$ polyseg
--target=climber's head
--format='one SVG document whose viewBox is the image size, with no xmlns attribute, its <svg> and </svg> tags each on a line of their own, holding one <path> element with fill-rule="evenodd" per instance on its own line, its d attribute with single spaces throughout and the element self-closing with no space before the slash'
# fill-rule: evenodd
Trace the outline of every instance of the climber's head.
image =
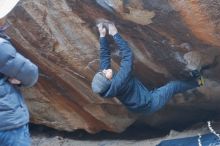
<svg viewBox="0 0 220 146">
<path fill-rule="evenodd" d="M 101 94 L 103 93 L 110 87 L 112 78 L 113 77 L 113 73 L 112 69 L 105 69 L 101 71 L 97 73 L 96 73 L 92 81 L 92 89 L 94 93 L 98 93 Z"/>
<path fill-rule="evenodd" d="M 4 22 L 4 17 L 13 9 L 20 0 L 3 0 L 5 1 L 1 1 L 0 8 L 0 18 L 1 24 L 3 20 Z"/>
</svg>

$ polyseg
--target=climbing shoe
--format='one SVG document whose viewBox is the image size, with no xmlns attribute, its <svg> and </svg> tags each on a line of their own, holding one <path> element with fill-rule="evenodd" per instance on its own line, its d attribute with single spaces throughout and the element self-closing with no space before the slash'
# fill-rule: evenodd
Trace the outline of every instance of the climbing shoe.
<svg viewBox="0 0 220 146">
<path fill-rule="evenodd" d="M 200 86 L 204 86 L 205 85 L 205 81 L 202 75 L 197 79 L 197 81 L 199 85 Z"/>
<path fill-rule="evenodd" d="M 204 78 L 199 70 L 194 70 L 190 72 L 190 74 L 193 78 L 197 80 L 199 86 L 204 86 L 205 85 L 205 81 Z"/>
</svg>

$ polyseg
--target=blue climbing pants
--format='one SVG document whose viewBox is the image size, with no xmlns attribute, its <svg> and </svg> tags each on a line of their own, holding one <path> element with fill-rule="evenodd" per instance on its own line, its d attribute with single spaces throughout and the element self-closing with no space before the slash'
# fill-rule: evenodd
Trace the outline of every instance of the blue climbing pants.
<svg viewBox="0 0 220 146">
<path fill-rule="evenodd" d="M 28 125 L 24 125 L 24 126 L 14 129 L 8 130 L 0 131 L 0 146 L 31 146 L 31 141 L 29 131 Z"/>
<path fill-rule="evenodd" d="M 182 93 L 188 90 L 195 88 L 199 86 L 196 80 L 193 80 L 189 81 L 172 81 L 161 87 L 155 90 L 151 91 L 150 90 L 150 95 L 152 99 L 151 100 L 151 104 L 150 108 L 149 113 L 152 113 L 157 111 L 163 107 L 170 99 L 172 97 L 176 94 L 178 93 Z"/>
</svg>

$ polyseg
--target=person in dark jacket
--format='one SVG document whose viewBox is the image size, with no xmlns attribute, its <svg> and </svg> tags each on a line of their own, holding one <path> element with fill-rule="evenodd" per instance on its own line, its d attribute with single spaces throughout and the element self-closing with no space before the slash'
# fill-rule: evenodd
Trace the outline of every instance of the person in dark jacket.
<svg viewBox="0 0 220 146">
<path fill-rule="evenodd" d="M 192 72 L 194 78 L 189 81 L 172 81 L 161 87 L 155 90 L 149 91 L 133 74 L 133 54 L 128 44 L 122 37 L 118 32 L 114 24 L 109 23 L 107 27 L 110 35 L 111 35 L 119 48 L 121 60 L 119 69 L 117 73 L 113 73 L 111 66 L 110 50 L 108 44 L 106 37 L 106 27 L 104 27 L 102 23 L 98 24 L 98 28 L 100 35 L 100 72 L 96 73 L 92 81 L 92 89 L 94 93 L 96 93 L 105 98 L 109 98 L 116 97 L 131 111 L 139 113 L 142 113 L 147 115 L 155 112 L 162 108 L 169 100 L 173 96 L 178 93 L 181 93 L 186 91 L 200 86 L 200 83 L 204 83 L 199 72 L 196 70 Z"/>
<path fill-rule="evenodd" d="M 10 39 L 3 31 L 7 28 L 4 23 L 5 17 L 18 2 L 20 0 L 6 0 L 1 2 L 0 9 L 0 120 L 1 118 L 0 127 L 0 146 L 30 146 L 31 144 L 28 125 L 29 121 L 29 114 L 27 106 L 25 103 L 24 98 L 21 93 L 19 89 L 20 86 L 27 87 L 31 87 L 37 82 L 38 78 L 38 67 L 29 60 L 16 51 L 13 45 L 11 44 Z"/>
</svg>

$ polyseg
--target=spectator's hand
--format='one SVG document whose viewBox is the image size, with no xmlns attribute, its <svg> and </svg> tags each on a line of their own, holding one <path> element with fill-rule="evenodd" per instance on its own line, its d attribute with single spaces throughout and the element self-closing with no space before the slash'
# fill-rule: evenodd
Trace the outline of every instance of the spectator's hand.
<svg viewBox="0 0 220 146">
<path fill-rule="evenodd" d="M 102 26 L 104 25 L 101 23 L 100 22 L 97 26 L 100 34 L 100 37 L 105 37 L 106 33 L 106 28 Z"/>
<path fill-rule="evenodd" d="M 118 31 L 114 24 L 109 24 L 108 26 L 109 34 L 113 36 L 118 33 Z"/>
<path fill-rule="evenodd" d="M 22 84 L 20 83 L 22 82 L 14 78 L 9 78 L 8 80 L 11 84 L 16 85 Z"/>
</svg>

